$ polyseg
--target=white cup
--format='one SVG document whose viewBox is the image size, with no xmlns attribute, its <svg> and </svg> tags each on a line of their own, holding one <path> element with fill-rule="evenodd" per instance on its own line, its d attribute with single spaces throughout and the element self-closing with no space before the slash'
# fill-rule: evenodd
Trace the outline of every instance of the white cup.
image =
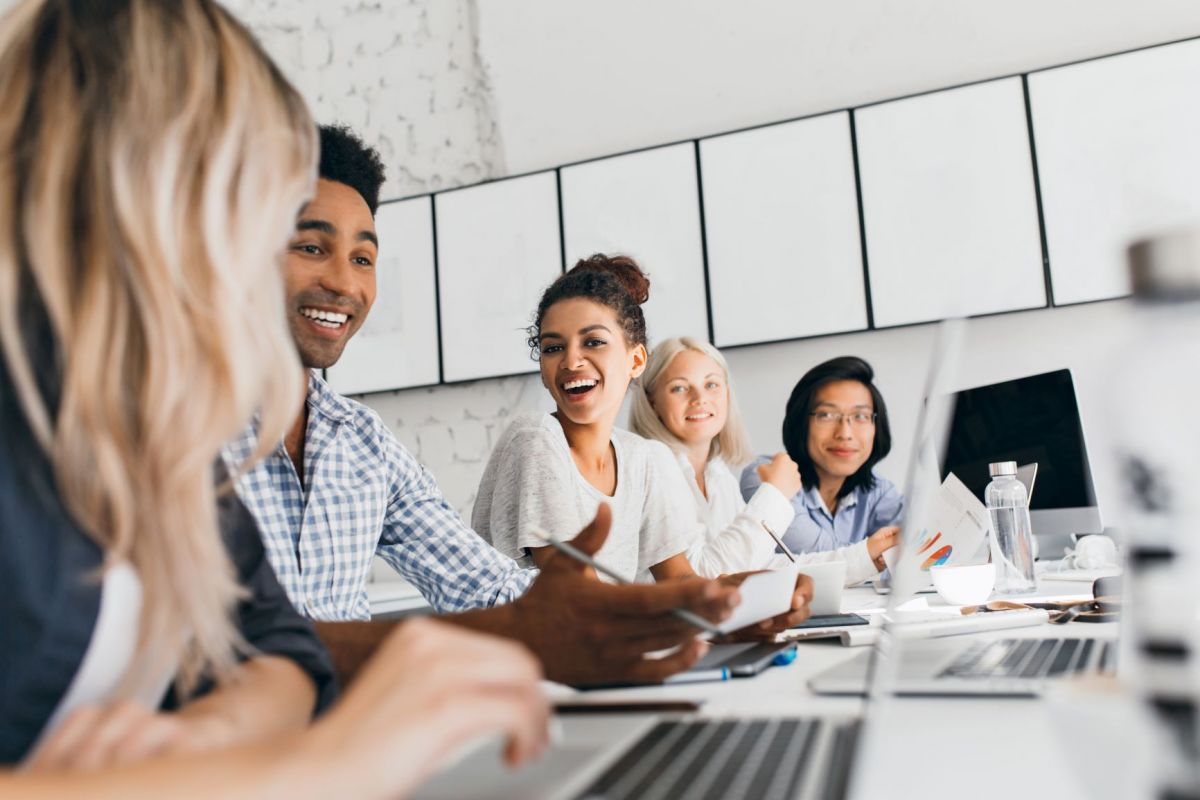
<svg viewBox="0 0 1200 800">
<path fill-rule="evenodd" d="M 841 614 L 841 602 L 846 572 L 846 563 L 842 561 L 831 561 L 795 565 L 795 572 L 811 577 L 814 585 L 813 598 L 810 606 L 811 614 L 818 616 Z"/>
<path fill-rule="evenodd" d="M 983 604 L 991 594 L 995 583 L 995 564 L 991 563 L 982 564 L 953 566 L 947 565 L 930 567 L 930 573 L 934 587 L 941 598 L 948 604 L 958 606 Z"/>
</svg>

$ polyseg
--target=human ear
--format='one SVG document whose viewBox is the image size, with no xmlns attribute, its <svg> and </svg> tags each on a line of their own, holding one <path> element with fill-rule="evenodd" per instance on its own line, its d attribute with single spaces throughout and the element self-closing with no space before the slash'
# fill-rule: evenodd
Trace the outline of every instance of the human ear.
<svg viewBox="0 0 1200 800">
<path fill-rule="evenodd" d="M 646 347 L 639 343 L 632 351 L 632 364 L 631 379 L 639 378 L 645 370 L 648 358 Z"/>
</svg>

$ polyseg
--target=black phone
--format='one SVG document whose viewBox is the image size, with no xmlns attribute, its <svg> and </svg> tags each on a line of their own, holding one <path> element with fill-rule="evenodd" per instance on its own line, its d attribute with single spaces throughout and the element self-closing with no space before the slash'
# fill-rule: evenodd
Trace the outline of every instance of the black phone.
<svg viewBox="0 0 1200 800">
<path fill-rule="evenodd" d="M 812 616 L 798 625 L 792 626 L 792 630 L 799 630 L 832 627 L 839 627 L 863 625 L 868 625 L 870 620 L 858 614 L 848 613 L 846 614 Z"/>
</svg>

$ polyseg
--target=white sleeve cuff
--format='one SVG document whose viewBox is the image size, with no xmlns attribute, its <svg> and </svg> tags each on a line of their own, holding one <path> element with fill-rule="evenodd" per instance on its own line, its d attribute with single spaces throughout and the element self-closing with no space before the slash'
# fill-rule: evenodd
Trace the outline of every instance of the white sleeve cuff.
<svg viewBox="0 0 1200 800">
<path fill-rule="evenodd" d="M 836 551 L 843 555 L 847 565 L 846 580 L 846 586 L 854 586 L 877 576 L 878 572 L 869 554 L 866 539 L 852 545 L 842 548 Z"/>
<path fill-rule="evenodd" d="M 763 482 L 758 488 L 748 503 L 745 512 L 760 520 L 766 521 L 777 534 L 782 537 L 791 524 L 795 514 L 791 501 L 784 496 L 780 490 L 771 484 Z"/>
</svg>

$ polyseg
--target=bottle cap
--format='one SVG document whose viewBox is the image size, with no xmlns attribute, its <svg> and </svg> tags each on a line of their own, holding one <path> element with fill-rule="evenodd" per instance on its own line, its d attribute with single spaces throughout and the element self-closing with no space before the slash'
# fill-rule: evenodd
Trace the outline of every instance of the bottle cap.
<svg viewBox="0 0 1200 800">
<path fill-rule="evenodd" d="M 1179 229 L 1135 242 L 1127 250 L 1133 295 L 1139 300 L 1157 302 L 1200 300 L 1200 228 L 1191 227 Z"/>
<path fill-rule="evenodd" d="M 989 473 L 990 477 L 1005 476 L 1015 476 L 1017 473 L 1017 465 L 1015 461 L 1004 461 L 989 464 Z"/>
</svg>

